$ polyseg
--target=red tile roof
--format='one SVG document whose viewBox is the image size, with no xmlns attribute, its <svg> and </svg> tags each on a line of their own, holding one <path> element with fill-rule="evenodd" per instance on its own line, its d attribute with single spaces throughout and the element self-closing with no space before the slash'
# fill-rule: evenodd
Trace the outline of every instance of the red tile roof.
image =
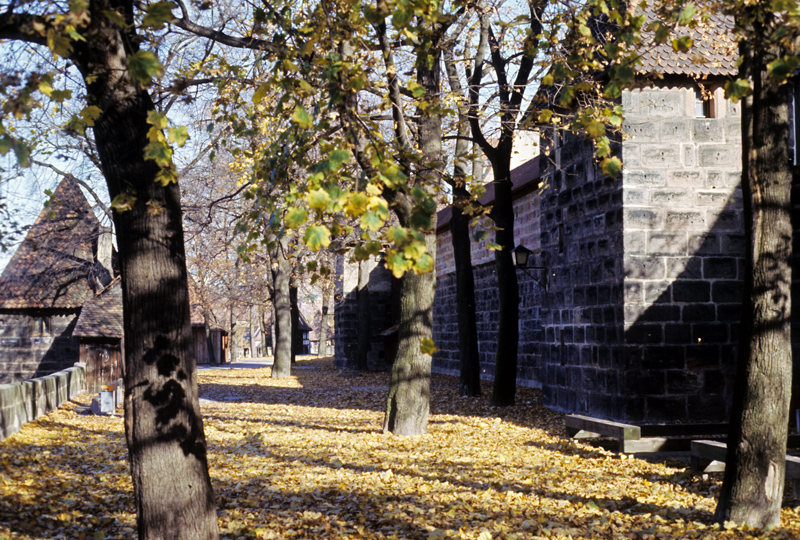
<svg viewBox="0 0 800 540">
<path fill-rule="evenodd" d="M 52 308 L 71 309 L 78 308 L 95 295 L 97 287 L 94 248 L 100 228 L 100 224 L 79 187 L 72 181 L 64 179 L 58 186 L 49 205 L 45 206 L 0 277 L 0 309 L 31 309 Z"/>
<path fill-rule="evenodd" d="M 642 63 L 638 69 L 641 73 L 656 74 L 688 75 L 694 77 L 735 75 L 739 72 L 736 63 L 738 56 L 738 46 L 733 37 L 733 17 L 712 13 L 705 22 L 699 22 L 696 28 L 678 27 L 667 44 L 654 44 L 654 33 L 644 33 L 641 48 Z M 683 36 L 690 36 L 694 44 L 688 52 L 676 52 L 671 45 L 671 39 Z M 660 20 L 653 5 L 649 5 L 644 11 L 647 21 L 646 25 Z"/>
</svg>

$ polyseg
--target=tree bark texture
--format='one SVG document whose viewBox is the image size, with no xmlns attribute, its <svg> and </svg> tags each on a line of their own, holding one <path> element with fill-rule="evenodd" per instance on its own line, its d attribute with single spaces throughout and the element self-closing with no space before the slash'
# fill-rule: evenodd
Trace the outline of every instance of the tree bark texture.
<svg viewBox="0 0 800 540">
<path fill-rule="evenodd" d="M 206 347 L 208 358 L 208 363 L 216 363 L 216 358 L 214 349 L 212 332 L 211 325 L 211 319 L 210 315 L 209 310 L 204 308 L 203 314 L 204 322 L 204 328 Z"/>
<path fill-rule="evenodd" d="M 784 484 L 785 462 L 792 369 L 790 325 L 791 319 L 791 261 L 792 253 L 791 192 L 792 177 L 787 145 L 788 127 L 788 107 L 785 87 L 778 86 L 767 73 L 767 64 L 785 53 L 766 42 L 766 29 L 755 23 L 747 27 L 747 35 L 762 37 L 739 45 L 743 61 L 739 74 L 752 82 L 753 94 L 742 103 L 743 161 L 743 190 L 747 253 L 740 341 L 724 481 L 715 515 L 717 522 L 731 521 L 753 527 L 768 528 L 779 525 Z"/>
<path fill-rule="evenodd" d="M 495 251 L 496 276 L 498 285 L 499 315 L 493 394 L 491 403 L 495 406 L 512 406 L 515 401 L 519 331 L 519 297 L 517 277 L 510 252 L 514 247 L 514 220 L 511 177 L 509 168 L 510 156 L 509 150 L 509 160 L 502 159 L 493 167 L 495 175 L 495 200 L 491 215 L 496 227 L 495 242 L 503 248 Z"/>
<path fill-rule="evenodd" d="M 147 114 L 156 109 L 148 93 L 130 80 L 125 59 L 136 51 L 138 40 L 133 29 L 122 30 L 103 13 L 118 10 L 133 24 L 132 2 L 90 1 L 91 22 L 79 31 L 86 41 L 74 42 L 73 57 L 86 83 L 88 103 L 103 110 L 93 128 L 98 154 L 111 198 L 125 192 L 137 198 L 131 210 L 114 213 L 122 277 L 125 356 L 125 425 L 137 515 L 139 539 L 213 539 L 218 537 L 216 509 L 207 466 L 206 445 L 199 405 L 191 327 L 179 187 L 175 184 L 164 187 L 154 180 L 159 167 L 143 158 L 149 128 Z M 162 213 L 148 213 L 148 201 L 162 207 Z"/>
<path fill-rule="evenodd" d="M 318 357 L 323 357 L 327 356 L 328 324 L 330 319 L 329 308 L 331 301 L 331 285 L 327 279 L 322 288 L 322 314 L 320 326 L 319 337 Z"/>
<path fill-rule="evenodd" d="M 464 396 L 479 396 L 481 392 L 480 385 L 480 361 L 478 352 L 477 325 L 475 311 L 475 292 L 474 277 L 471 258 L 471 246 L 469 225 L 470 216 L 464 214 L 459 205 L 470 199 L 465 189 L 456 187 L 454 191 L 454 201 L 450 226 L 456 272 L 457 317 L 459 338 L 460 368 L 459 395 Z"/>
<path fill-rule="evenodd" d="M 421 351 L 421 340 L 432 340 L 433 307 L 436 279 L 435 269 L 420 275 L 407 271 L 399 281 L 400 306 L 397 353 L 393 364 L 384 427 L 384 431 L 407 436 L 426 434 L 429 413 L 431 356 Z M 424 88 L 426 107 L 417 109 L 417 140 L 422 162 L 417 164 L 416 184 L 430 192 L 440 184 L 443 165 L 442 146 L 442 126 L 441 115 L 437 112 L 441 83 L 441 51 L 439 46 L 443 28 L 433 25 L 423 32 L 430 46 L 425 49 L 426 57 L 417 58 L 417 83 Z M 402 226 L 409 227 L 414 201 L 408 194 L 397 194 L 390 203 Z M 431 230 L 424 233 L 425 243 L 428 254 L 436 260 L 436 217 L 435 212 L 432 217 Z"/>
<path fill-rule="evenodd" d="M 358 268 L 357 299 L 357 318 L 358 322 L 357 333 L 356 367 L 358 371 L 366 371 L 368 368 L 368 356 L 371 344 L 371 320 L 369 290 L 369 261 L 358 261 Z"/>
<path fill-rule="evenodd" d="M 412 436 L 426 433 L 429 410 L 431 363 L 432 358 L 420 350 L 421 339 L 431 338 L 433 318 L 432 311 L 435 288 L 435 273 L 431 272 L 419 275 L 408 271 L 400 279 L 400 316 L 397 351 L 390 378 L 390 386 L 383 432 L 390 432 L 397 435 Z M 426 245 L 431 255 L 435 257 L 435 236 L 429 233 L 426 237 Z"/>
<path fill-rule="evenodd" d="M 292 324 L 290 294 L 291 263 L 285 256 L 285 241 L 281 241 L 274 251 L 272 256 L 273 298 L 275 337 L 274 358 L 272 374 L 273 379 L 291 376 L 292 350 Z"/>
<path fill-rule="evenodd" d="M 261 356 L 264 357 L 268 356 L 267 352 L 267 348 L 269 345 L 267 338 L 267 326 L 265 320 L 265 310 L 262 304 L 258 309 L 258 322 L 260 331 L 261 339 Z"/>
<path fill-rule="evenodd" d="M 295 284 L 293 277 L 290 283 L 289 295 L 291 310 L 291 362 L 292 364 L 296 363 L 296 356 L 301 353 L 302 342 L 300 328 L 300 321 L 298 299 L 298 288 Z"/>
</svg>

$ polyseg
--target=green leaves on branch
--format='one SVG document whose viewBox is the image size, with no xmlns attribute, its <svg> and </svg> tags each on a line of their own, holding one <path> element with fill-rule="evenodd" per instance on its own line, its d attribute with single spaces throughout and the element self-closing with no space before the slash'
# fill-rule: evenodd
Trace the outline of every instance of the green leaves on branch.
<svg viewBox="0 0 800 540">
<path fill-rule="evenodd" d="M 318 251 L 322 248 L 326 248 L 330 245 L 331 237 L 329 229 L 323 225 L 312 225 L 307 228 L 303 238 L 305 244 L 313 251 Z"/>
<path fill-rule="evenodd" d="M 783 82 L 784 81 L 795 72 L 800 65 L 800 60 L 794 55 L 790 55 L 783 58 L 779 58 L 771 62 L 767 66 L 768 72 L 773 79 L 779 82 Z"/>
<path fill-rule="evenodd" d="M 428 272 L 434 269 L 435 263 L 432 256 L 426 252 L 425 236 L 421 233 L 412 229 L 392 225 L 386 232 L 386 238 L 392 245 L 386 252 L 386 267 L 392 272 L 395 277 L 401 277 L 405 272 L 410 271 L 420 274 Z"/>
<path fill-rule="evenodd" d="M 292 229 L 297 228 L 305 224 L 308 218 L 308 211 L 304 208 L 293 207 L 288 210 L 284 218 L 284 223 L 286 227 Z"/>
<path fill-rule="evenodd" d="M 168 1 L 160 1 L 147 5 L 146 12 L 142 20 L 142 27 L 151 28 L 157 30 L 163 29 L 167 24 L 173 20 L 172 11 L 178 7 L 174 2 Z"/>
<path fill-rule="evenodd" d="M 145 147 L 145 159 L 153 160 L 161 168 L 154 180 L 165 186 L 178 180 L 177 171 L 172 160 L 173 152 L 170 142 L 182 147 L 189 138 L 188 132 L 184 126 L 168 127 L 169 121 L 165 114 L 152 111 L 148 115 L 147 121 L 151 126 L 147 135 L 149 142 Z M 163 135 L 166 128 L 169 134 L 169 140 Z"/>
<path fill-rule="evenodd" d="M 735 79 L 726 83 L 725 88 L 725 96 L 735 103 L 751 94 L 752 92 L 752 88 L 749 81 L 745 79 Z"/>
<path fill-rule="evenodd" d="M 302 129 L 309 129 L 313 126 L 313 122 L 312 118 L 308 112 L 301 105 L 297 105 L 295 109 L 294 113 L 292 117 L 292 121 L 296 124 Z"/>
<path fill-rule="evenodd" d="M 140 50 L 127 57 L 127 64 L 131 78 L 142 87 L 147 88 L 152 85 L 153 79 L 160 78 L 164 75 L 164 68 L 155 53 L 145 50 Z"/>
</svg>

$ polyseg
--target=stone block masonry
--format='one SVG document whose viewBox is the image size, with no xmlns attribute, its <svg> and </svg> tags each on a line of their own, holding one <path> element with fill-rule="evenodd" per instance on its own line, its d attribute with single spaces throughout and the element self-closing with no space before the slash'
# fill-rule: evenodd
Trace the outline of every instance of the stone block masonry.
<svg viewBox="0 0 800 540">
<path fill-rule="evenodd" d="M 517 382 L 523 386 L 541 387 L 539 372 L 542 331 L 540 323 L 541 286 L 529 275 L 519 271 L 518 275 L 520 294 L 520 337 L 518 355 Z M 438 349 L 433 358 L 432 368 L 434 372 L 460 376 L 460 361 L 458 327 L 456 303 L 456 281 L 454 272 L 438 276 L 434 306 L 434 318 L 433 337 Z M 498 320 L 498 298 L 495 266 L 493 262 L 473 268 L 476 293 L 476 313 L 478 332 L 478 345 L 482 379 L 493 380 L 496 360 Z"/>
<path fill-rule="evenodd" d="M 622 155 L 624 167 L 623 182 L 625 252 L 623 257 L 624 305 L 624 345 L 628 362 L 624 390 L 628 400 L 622 417 L 628 422 L 655 422 L 673 419 L 723 420 L 731 397 L 734 354 L 738 331 L 744 251 L 743 240 L 742 196 L 740 186 L 741 159 L 739 107 L 718 97 L 712 118 L 694 118 L 693 110 L 663 118 L 647 105 L 661 100 L 694 102 L 694 89 L 686 87 L 644 89 L 631 92 L 627 100 L 635 105 L 627 115 Z M 645 176 L 663 178 L 663 185 L 641 181 Z"/>
<path fill-rule="evenodd" d="M 433 338 L 438 349 L 432 359 L 432 371 L 456 376 L 460 374 L 460 355 L 459 351 L 455 267 L 450 229 L 445 227 L 437 232 L 437 254 L 436 261 L 437 281 L 434 308 Z M 483 239 L 471 244 L 471 256 L 475 285 L 479 358 L 481 366 L 481 378 L 493 381 L 496 360 L 498 319 L 498 296 L 494 252 L 487 247 L 487 240 L 494 239 L 491 233 Z M 543 293 L 540 283 L 544 282 L 546 276 L 541 270 L 517 271 L 520 299 L 517 381 L 519 385 L 541 387 L 540 375 L 542 330 L 540 315 Z M 515 245 L 522 245 L 535 252 L 539 252 L 541 244 L 539 192 L 527 186 L 522 188 L 514 200 L 515 230 Z M 471 230 L 472 235 L 478 230 L 491 231 L 492 223 L 486 218 L 478 222 Z M 533 182 L 539 178 L 526 178 Z"/>
<path fill-rule="evenodd" d="M 695 92 L 689 81 L 671 87 L 654 87 L 624 92 L 622 102 L 625 109 L 625 126 L 616 148 L 624 167 L 621 179 L 603 177 L 597 166 L 591 145 L 578 136 L 562 135 L 545 140 L 551 157 L 544 184 L 551 187 L 541 195 L 542 253 L 551 270 L 551 282 L 541 310 L 543 330 L 541 375 L 545 404 L 563 411 L 636 423 L 652 423 L 685 420 L 724 421 L 732 393 L 732 378 L 741 301 L 744 245 L 740 182 L 741 161 L 739 107 L 724 100 L 721 90 L 716 90 L 712 118 L 695 118 Z"/>
<path fill-rule="evenodd" d="M 18 432 L 24 424 L 37 419 L 49 412 L 58 408 L 66 402 L 85 392 L 85 367 L 80 364 L 46 376 L 25 381 L 8 384 L 0 384 L 0 441 Z"/>
<path fill-rule="evenodd" d="M 569 135 L 548 138 L 549 166 L 545 173 L 545 189 L 541 195 L 542 262 L 548 268 L 548 287 L 541 306 L 542 341 L 541 378 L 545 404 L 559 410 L 618 419 L 625 408 L 621 390 L 624 384 L 621 324 L 623 317 L 622 259 L 623 251 L 623 220 L 622 181 L 604 176 L 596 166 L 592 147 L 580 137 Z M 664 215 L 644 209 L 629 216 L 644 226 L 663 223 Z M 663 186 L 663 177 L 642 174 L 642 185 Z M 647 269 L 657 273 L 660 269 Z"/>
</svg>

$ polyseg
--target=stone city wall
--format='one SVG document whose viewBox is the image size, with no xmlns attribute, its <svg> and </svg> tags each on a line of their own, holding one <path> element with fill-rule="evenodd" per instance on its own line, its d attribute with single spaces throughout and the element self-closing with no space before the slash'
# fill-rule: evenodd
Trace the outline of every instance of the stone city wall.
<svg viewBox="0 0 800 540">
<path fill-rule="evenodd" d="M 22 382 L 7 384 L 0 384 L 0 441 L 18 432 L 24 424 L 37 419 L 86 391 L 85 382 L 85 368 L 81 365 L 77 365 L 56 373 Z"/>
</svg>

